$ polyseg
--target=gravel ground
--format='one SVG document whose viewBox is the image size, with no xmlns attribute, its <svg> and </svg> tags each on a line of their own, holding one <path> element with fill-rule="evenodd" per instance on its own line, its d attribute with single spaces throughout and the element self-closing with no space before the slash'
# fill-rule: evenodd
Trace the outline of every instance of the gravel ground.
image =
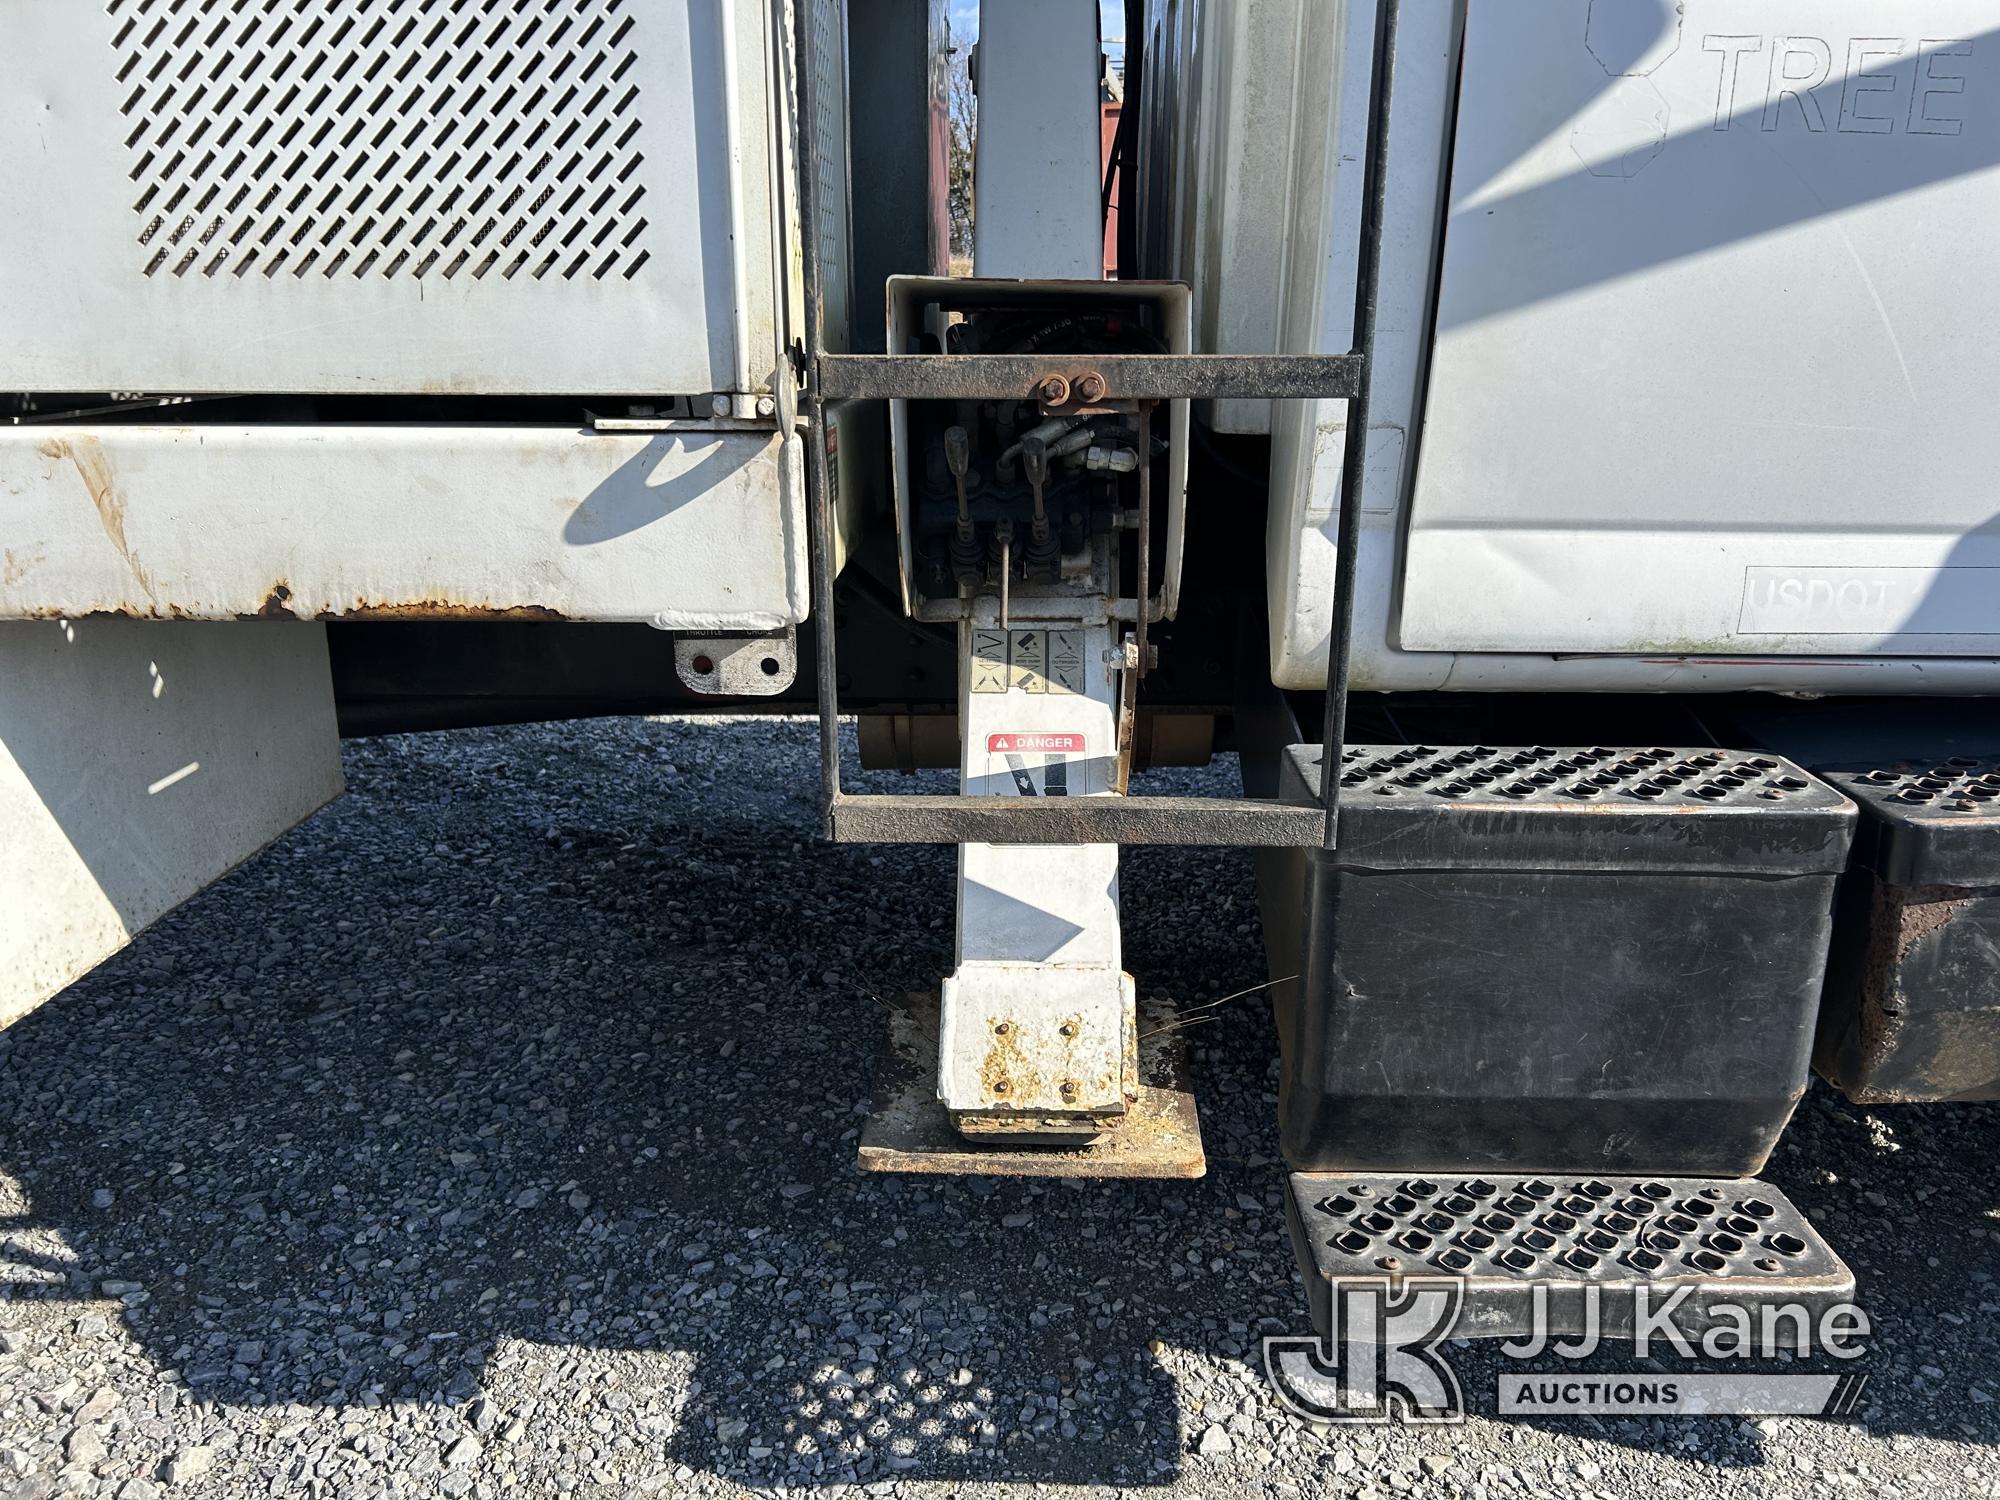
<svg viewBox="0 0 2000 1500">
<path fill-rule="evenodd" d="M 1085 1185 L 865 1177 L 852 1164 L 886 995 L 935 982 L 950 956 L 951 852 L 832 849 L 812 841 L 813 730 L 807 723 L 663 720 L 520 728 L 382 740 L 348 747 L 349 795 L 0 1039 L 0 1494 L 715 1494 L 860 1483 L 886 1494 L 1001 1495 L 1028 1485 L 1226 1495 L 2000 1495 L 1994 1162 L 2000 1117 L 1991 1107 L 1866 1112 L 1816 1091 L 1771 1170 L 1859 1269 L 1877 1329 L 1865 1410 L 1853 1421 L 1551 1421 L 1324 1433 L 1284 1416 L 1256 1371 L 1256 1337 L 1305 1324 L 1280 1208 L 1271 1028 L 1254 997 L 1190 1033 L 1211 1169 L 1200 1183 Z M 1263 978 L 1249 858 L 1209 851 L 1137 850 L 1126 861 L 1128 960 L 1143 990 L 1189 1001 L 1220 997 Z M 1492 1406 L 1494 1355 L 1475 1348 L 1455 1356 L 1476 1410 Z M 1228 790 L 1232 766 L 1175 775 L 1182 789 Z"/>
</svg>

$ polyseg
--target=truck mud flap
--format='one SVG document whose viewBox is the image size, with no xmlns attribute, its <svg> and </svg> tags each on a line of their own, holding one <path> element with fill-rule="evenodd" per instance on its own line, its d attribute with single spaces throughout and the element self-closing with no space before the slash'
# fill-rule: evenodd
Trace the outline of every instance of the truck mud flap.
<svg viewBox="0 0 2000 1500">
<path fill-rule="evenodd" d="M 1693 1338 L 1715 1324 L 1718 1306 L 1753 1309 L 1775 1303 L 1804 1308 L 1809 1317 L 1854 1297 L 1854 1275 L 1781 1191 L 1757 1179 L 1542 1176 L 1294 1173 L 1286 1210 L 1293 1246 L 1306 1280 L 1315 1330 L 1328 1338 L 1335 1289 L 1342 1285 L 1446 1277 L 1464 1288 L 1453 1338 L 1586 1335 L 1629 1338 L 1641 1287 L 1651 1309 Z"/>
</svg>

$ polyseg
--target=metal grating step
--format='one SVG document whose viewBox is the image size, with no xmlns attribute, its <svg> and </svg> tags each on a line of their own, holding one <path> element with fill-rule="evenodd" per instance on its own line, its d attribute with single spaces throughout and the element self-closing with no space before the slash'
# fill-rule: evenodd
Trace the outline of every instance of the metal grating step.
<svg viewBox="0 0 2000 1500">
<path fill-rule="evenodd" d="M 1938 763 L 1902 761 L 1858 771 L 1841 767 L 1829 768 L 1828 778 L 1861 801 L 1883 807 L 1886 814 L 1915 818 L 1930 814 L 2000 814 L 2000 756 L 1955 756 Z"/>
<path fill-rule="evenodd" d="M 1350 805 L 1362 806 L 1362 794 L 1389 799 L 1427 795 L 1460 805 L 1619 801 L 1685 811 L 1720 806 L 1836 807 L 1840 798 L 1787 761 L 1764 755 L 1707 748 L 1519 747 L 1509 748 L 1357 745 L 1343 751 L 1341 786 L 1356 796 Z"/>
<path fill-rule="evenodd" d="M 1465 1299 L 1455 1337 L 1517 1337 L 1531 1331 L 1538 1296 L 1545 1306 L 1539 1327 L 1554 1336 L 1585 1333 L 1595 1301 L 1597 1330 L 1609 1338 L 1630 1335 L 1637 1289 L 1644 1287 L 1656 1312 L 1682 1287 L 1690 1289 L 1669 1314 L 1674 1324 L 1693 1336 L 1713 1325 L 1719 1305 L 1752 1308 L 1776 1302 L 1801 1305 L 1810 1314 L 1853 1297 L 1854 1275 L 1781 1191 L 1757 1179 L 1608 1177 L 1293 1173 L 1287 1217 L 1319 1331 L 1325 1333 L 1335 1284 L 1419 1277 L 1453 1277 L 1464 1284 Z"/>
<path fill-rule="evenodd" d="M 2000 878 L 2000 756 L 1959 756 L 1942 761 L 1902 762 L 1861 767 L 1822 767 L 1818 774 L 1864 808 L 1864 824 L 1871 836 L 1857 844 L 1861 862 L 1892 885 L 1990 887 Z"/>
</svg>

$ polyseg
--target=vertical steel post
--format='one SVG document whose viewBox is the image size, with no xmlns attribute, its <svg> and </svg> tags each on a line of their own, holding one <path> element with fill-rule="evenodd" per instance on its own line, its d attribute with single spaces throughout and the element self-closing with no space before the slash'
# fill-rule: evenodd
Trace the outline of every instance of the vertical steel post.
<svg viewBox="0 0 2000 1500">
<path fill-rule="evenodd" d="M 805 322 L 803 360 L 806 462 L 810 476 L 808 546 L 816 689 L 821 742 L 822 836 L 832 837 L 836 803 L 841 795 L 833 546 L 834 521 L 825 444 L 824 398 L 821 390 L 819 358 L 823 352 L 823 296 L 817 225 L 817 174 L 807 169 L 796 173 L 800 201 L 802 278 Z M 795 115 L 799 151 L 804 151 L 804 125 L 817 117 L 816 81 L 811 65 L 816 8 L 812 3 L 795 4 L 794 59 L 798 64 L 794 90 L 780 92 L 797 98 Z"/>
<path fill-rule="evenodd" d="M 1362 219 L 1357 263 L 1354 350 L 1361 360 L 1356 394 L 1348 400 L 1322 748 L 1321 793 L 1325 816 L 1322 848 L 1329 852 L 1337 847 L 1341 769 L 1345 743 L 1359 536 L 1365 477 L 1375 353 L 1392 71 L 1394 66 L 1398 0 L 1377 0 L 1375 49 L 1370 88 L 1369 129 L 1364 175 Z"/>
</svg>

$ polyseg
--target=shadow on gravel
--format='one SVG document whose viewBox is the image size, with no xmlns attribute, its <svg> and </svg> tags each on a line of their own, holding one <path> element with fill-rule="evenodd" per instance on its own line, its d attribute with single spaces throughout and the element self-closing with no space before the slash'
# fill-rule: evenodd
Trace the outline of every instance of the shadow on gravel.
<svg viewBox="0 0 2000 1500">
<path fill-rule="evenodd" d="M 369 741 L 348 747 L 351 795 L 0 1038 L 0 1165 L 25 1187 L 27 1214 L 0 1227 L 1 1296 L 71 1300 L 121 1295 L 131 1333 L 198 1398 L 225 1403 L 464 1403 L 504 1340 L 573 1348 L 686 1350 L 698 1356 L 689 1389 L 633 1392 L 631 1444 L 740 1478 L 998 1477 L 1122 1484 L 1165 1483 L 1188 1448 L 1161 1346 L 1247 1353 L 1257 1317 L 1297 1318 L 1273 1166 L 1241 1161 L 1268 1133 L 1267 1042 L 1252 1011 L 1206 1029 L 1225 1068 L 1210 1147 L 1235 1154 L 1202 1183 L 1090 1187 L 865 1177 L 853 1160 L 881 1020 L 875 995 L 936 981 L 951 955 L 951 851 L 834 849 L 813 841 L 809 725 L 624 723 Z M 1220 994 L 1260 979 L 1247 863 L 1206 859 L 1200 872 L 1135 858 L 1135 907 L 1158 922 L 1135 939 L 1133 963 L 1188 993 Z"/>
<path fill-rule="evenodd" d="M 395 739 L 349 746 L 350 796 L 0 1038 L 0 1165 L 24 1186 L 26 1214 L 0 1226 L 1 1297 L 74 1301 L 114 1294 L 148 1356 L 209 1402 L 464 1403 L 483 1391 L 497 1347 L 687 1351 L 649 1387 L 552 1355 L 524 1389 L 588 1401 L 610 1421 L 585 1452 L 519 1457 L 530 1480 L 574 1467 L 683 1464 L 766 1484 L 913 1476 L 1138 1485 L 1172 1480 L 1198 1432 L 1182 1431 L 1173 1364 L 1180 1348 L 1254 1363 L 1257 1335 L 1303 1326 L 1273 1160 L 1273 1044 L 1259 1003 L 1234 1005 L 1193 1034 L 1211 1174 L 1198 1184 L 1086 1185 L 868 1178 L 852 1162 L 885 995 L 934 982 L 950 961 L 951 851 L 832 849 L 812 840 L 810 725 L 622 722 Z M 1994 1290 L 1996 1114 L 1987 1108 L 1862 1112 L 1817 1090 L 1772 1171 L 1859 1269 L 1877 1325 L 1871 1427 L 1979 1443 L 2000 1441 L 1994 1406 L 1968 1397 L 2000 1364 L 1990 1324 Z M 1142 850 L 1126 860 L 1128 957 L 1144 989 L 1185 999 L 1222 996 L 1263 978 L 1248 859 L 1201 850 Z M 1756 1432 L 1578 1420 L 1547 1425 L 1733 1467 L 1761 1461 Z M 1475 1411 L 1492 1409 L 1492 1355 L 1468 1351 L 1463 1368 Z M 1252 1447 L 1273 1413 L 1203 1412 Z"/>
</svg>

